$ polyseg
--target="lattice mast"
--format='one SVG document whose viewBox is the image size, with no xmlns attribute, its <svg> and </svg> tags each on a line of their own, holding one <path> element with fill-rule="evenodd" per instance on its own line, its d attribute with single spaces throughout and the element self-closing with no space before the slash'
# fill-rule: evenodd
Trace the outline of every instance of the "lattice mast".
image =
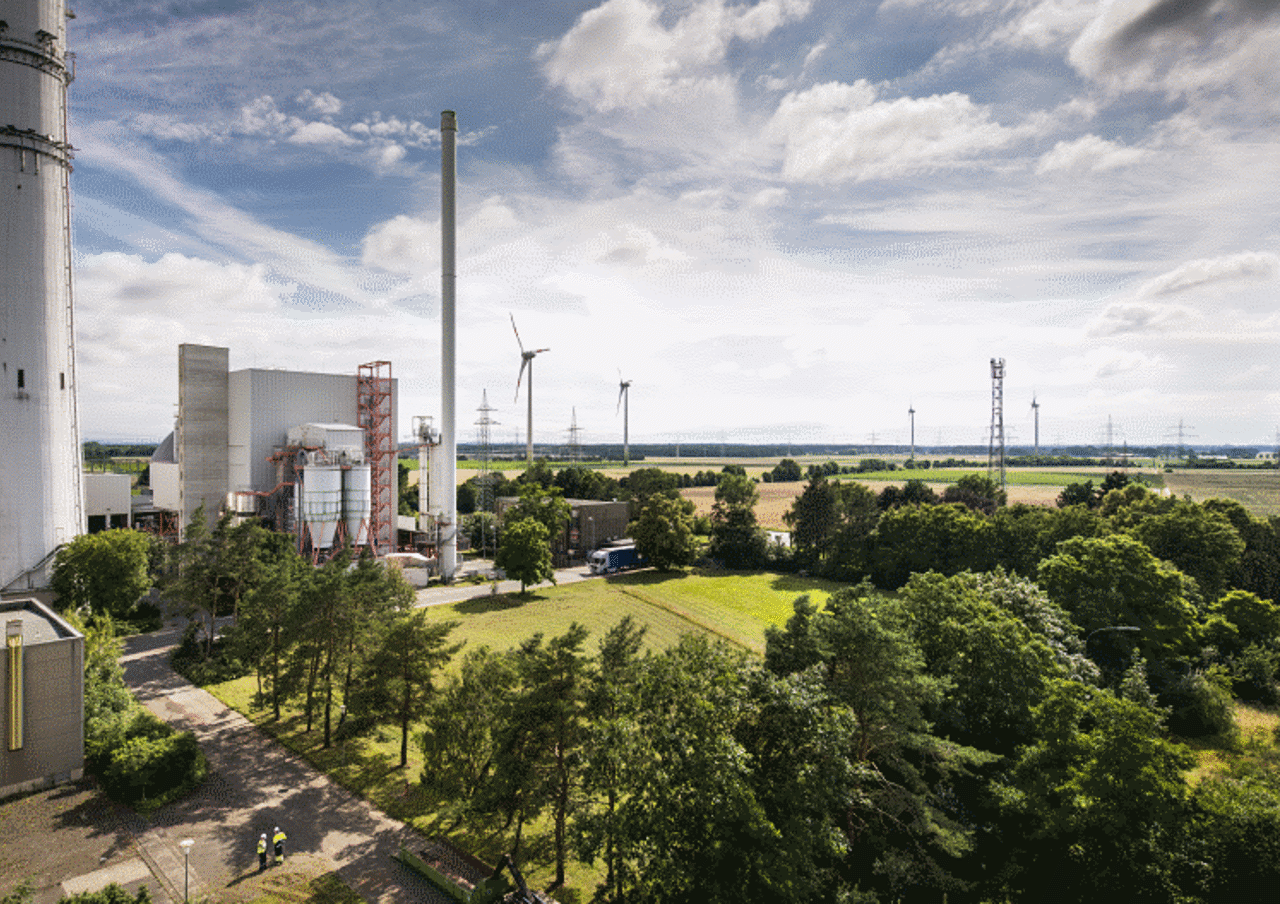
<svg viewBox="0 0 1280 904">
<path fill-rule="evenodd" d="M 396 453 L 394 444 L 391 363 L 386 360 L 359 365 L 357 388 L 359 426 L 364 430 L 365 458 L 370 467 L 371 501 L 369 542 L 376 553 L 384 554 L 394 550 L 396 505 Z"/>
<path fill-rule="evenodd" d="M 477 482 L 479 490 L 477 501 L 477 511 L 493 513 L 495 504 L 493 488 L 495 474 L 491 469 L 492 455 L 492 444 L 491 435 L 492 427 L 499 423 L 492 418 L 493 409 L 487 401 L 487 390 L 483 390 L 482 405 L 477 409 L 481 416 L 476 420 L 479 467 Z M 487 558 L 487 549 L 489 542 L 496 539 L 487 534 L 482 526 L 481 535 L 481 557 Z"/>
<path fill-rule="evenodd" d="M 994 358 L 990 360 L 992 382 L 992 408 L 989 447 L 988 476 L 992 476 L 998 468 L 1000 490 L 1004 492 L 1007 488 L 1005 453 L 1005 438 L 1003 412 L 1003 383 L 1005 372 L 1005 360 L 1001 358 Z"/>
<path fill-rule="evenodd" d="M 567 429 L 568 441 L 566 455 L 567 459 L 573 463 L 578 463 L 581 459 L 581 452 L 580 437 L 581 429 L 578 425 L 576 419 L 576 406 L 572 410 L 571 426 Z"/>
</svg>

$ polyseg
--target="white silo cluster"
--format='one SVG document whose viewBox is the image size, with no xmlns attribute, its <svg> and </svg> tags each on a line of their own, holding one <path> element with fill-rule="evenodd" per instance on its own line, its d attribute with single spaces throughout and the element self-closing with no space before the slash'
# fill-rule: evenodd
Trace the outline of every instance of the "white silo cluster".
<svg viewBox="0 0 1280 904">
<path fill-rule="evenodd" d="M 80 440 L 77 419 L 69 201 L 72 150 L 67 138 L 66 90 L 74 75 L 66 41 L 67 13 L 64 0 L 0 0 L 0 343 L 0 538 L 0 592 L 44 586 L 55 550 L 84 530 Z"/>
<path fill-rule="evenodd" d="M 298 478 L 294 484 L 295 500 L 294 508 L 299 525 L 299 533 L 307 547 L 314 552 L 332 549 L 347 540 L 356 548 L 369 542 L 371 503 L 371 467 L 364 462 L 363 433 L 359 428 L 344 425 L 306 424 L 288 431 L 288 445 L 298 450 L 294 468 Z"/>
</svg>

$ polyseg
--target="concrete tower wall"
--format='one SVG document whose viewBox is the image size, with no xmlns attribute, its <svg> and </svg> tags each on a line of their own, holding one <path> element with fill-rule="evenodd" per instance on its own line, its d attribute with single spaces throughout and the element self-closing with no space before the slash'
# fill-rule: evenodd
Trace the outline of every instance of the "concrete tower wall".
<svg viewBox="0 0 1280 904">
<path fill-rule="evenodd" d="M 77 420 L 69 210 L 70 147 L 66 135 L 66 88 L 71 78 L 66 43 L 65 0 L 0 0 L 0 113 L 0 424 L 0 547 L 0 591 L 45 586 L 50 558 L 59 546 L 84 531 L 80 439 Z"/>
<path fill-rule="evenodd" d="M 179 416 L 176 432 L 176 440 L 181 496 L 182 525 L 184 529 L 200 505 L 204 505 L 207 522 L 212 528 L 225 504 L 228 487 L 228 407 L 229 403 L 228 352 L 226 348 L 184 344 L 179 346 Z"/>
</svg>

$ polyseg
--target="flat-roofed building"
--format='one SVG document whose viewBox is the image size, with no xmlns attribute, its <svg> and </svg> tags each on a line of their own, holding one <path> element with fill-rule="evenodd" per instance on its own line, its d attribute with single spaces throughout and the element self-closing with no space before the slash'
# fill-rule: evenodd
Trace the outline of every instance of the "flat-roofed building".
<svg viewBox="0 0 1280 904">
<path fill-rule="evenodd" d="M 0 602 L 0 617 L 5 629 L 4 663 L 0 675 L 0 698 L 3 702 L 3 744 L 0 748 L 0 797 L 82 778 L 84 762 L 84 636 L 36 599 L 13 599 Z"/>
</svg>

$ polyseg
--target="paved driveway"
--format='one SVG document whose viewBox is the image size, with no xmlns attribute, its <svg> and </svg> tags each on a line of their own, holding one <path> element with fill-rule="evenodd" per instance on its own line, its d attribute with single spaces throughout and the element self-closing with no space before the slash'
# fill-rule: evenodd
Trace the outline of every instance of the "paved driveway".
<svg viewBox="0 0 1280 904">
<path fill-rule="evenodd" d="M 144 859 L 175 900 L 183 900 L 184 867 L 189 866 L 191 896 L 216 895 L 257 870 L 256 844 L 259 834 L 280 825 L 288 836 L 287 855 L 302 854 L 329 862 L 343 880 L 367 901 L 383 904 L 431 904 L 448 900 L 417 875 L 391 858 L 401 844 L 412 846 L 422 842 L 421 836 L 334 783 L 306 763 L 260 733 L 254 725 L 172 671 L 168 664 L 168 651 L 178 640 L 177 628 L 127 639 L 123 659 L 126 681 L 148 709 L 177 728 L 194 731 L 210 761 L 211 777 L 191 796 L 159 810 L 137 839 Z M 184 864 L 178 842 L 187 837 L 194 841 L 188 864 Z"/>
</svg>

